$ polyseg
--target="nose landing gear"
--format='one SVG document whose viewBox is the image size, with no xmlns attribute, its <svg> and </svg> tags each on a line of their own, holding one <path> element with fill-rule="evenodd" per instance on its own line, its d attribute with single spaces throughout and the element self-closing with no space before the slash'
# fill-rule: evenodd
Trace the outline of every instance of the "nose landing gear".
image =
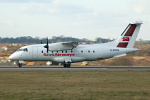
<svg viewBox="0 0 150 100">
<path fill-rule="evenodd" d="M 23 63 L 25 62 L 23 61 L 18 61 L 17 65 L 20 69 L 21 68 Z"/>
</svg>

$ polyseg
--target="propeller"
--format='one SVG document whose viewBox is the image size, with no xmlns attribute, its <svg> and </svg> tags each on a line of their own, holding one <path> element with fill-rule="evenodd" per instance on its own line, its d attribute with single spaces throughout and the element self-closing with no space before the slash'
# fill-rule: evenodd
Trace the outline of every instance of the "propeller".
<svg viewBox="0 0 150 100">
<path fill-rule="evenodd" d="M 48 37 L 47 39 L 47 44 L 43 47 L 46 48 L 47 48 L 47 54 L 49 49 L 48 42 Z"/>
</svg>

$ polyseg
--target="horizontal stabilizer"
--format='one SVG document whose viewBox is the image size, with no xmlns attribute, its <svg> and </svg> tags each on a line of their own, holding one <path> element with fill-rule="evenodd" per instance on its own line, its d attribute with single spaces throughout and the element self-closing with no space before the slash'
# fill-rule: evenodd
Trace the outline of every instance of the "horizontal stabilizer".
<svg viewBox="0 0 150 100">
<path fill-rule="evenodd" d="M 114 56 L 115 57 L 120 57 L 128 55 L 126 54 L 123 54 Z"/>
</svg>

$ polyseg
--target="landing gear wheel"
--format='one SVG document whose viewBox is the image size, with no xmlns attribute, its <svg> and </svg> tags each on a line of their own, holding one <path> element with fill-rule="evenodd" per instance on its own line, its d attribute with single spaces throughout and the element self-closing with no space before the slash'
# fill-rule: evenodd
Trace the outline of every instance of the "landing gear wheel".
<svg viewBox="0 0 150 100">
<path fill-rule="evenodd" d="M 64 68 L 70 68 L 70 64 L 64 64 Z"/>
<path fill-rule="evenodd" d="M 20 68 L 23 66 L 21 65 L 23 64 L 19 63 L 16 65 Z"/>
</svg>

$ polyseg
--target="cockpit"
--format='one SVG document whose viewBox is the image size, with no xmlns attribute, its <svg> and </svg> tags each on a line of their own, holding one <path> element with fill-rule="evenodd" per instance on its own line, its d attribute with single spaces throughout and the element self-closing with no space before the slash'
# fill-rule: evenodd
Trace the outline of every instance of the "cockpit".
<svg viewBox="0 0 150 100">
<path fill-rule="evenodd" d="M 24 52 L 28 52 L 28 49 L 26 48 L 21 48 L 17 50 L 17 52 L 24 51 Z"/>
<path fill-rule="evenodd" d="M 31 59 L 32 55 L 33 54 L 29 54 L 30 52 L 28 51 L 30 51 L 28 47 L 23 47 L 19 49 L 11 55 L 9 57 L 10 60 L 14 60 L 25 61 L 23 60 L 28 59 L 29 56 Z M 28 55 L 28 56 L 27 57 L 27 55 Z"/>
</svg>

